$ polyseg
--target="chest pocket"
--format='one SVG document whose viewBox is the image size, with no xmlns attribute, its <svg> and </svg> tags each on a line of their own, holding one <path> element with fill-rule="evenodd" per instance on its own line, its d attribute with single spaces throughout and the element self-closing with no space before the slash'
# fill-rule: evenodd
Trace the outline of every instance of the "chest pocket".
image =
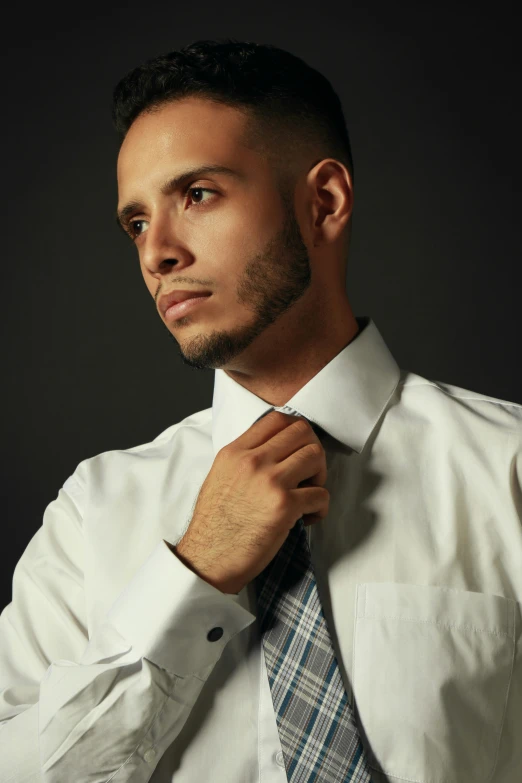
<svg viewBox="0 0 522 783">
<path fill-rule="evenodd" d="M 371 749 L 370 762 L 372 767 L 392 779 L 430 783 L 486 783 L 494 770 L 512 672 L 515 648 L 515 602 L 504 597 L 432 586 L 386 583 L 358 584 L 354 640 L 353 687 L 360 722 Z"/>
</svg>

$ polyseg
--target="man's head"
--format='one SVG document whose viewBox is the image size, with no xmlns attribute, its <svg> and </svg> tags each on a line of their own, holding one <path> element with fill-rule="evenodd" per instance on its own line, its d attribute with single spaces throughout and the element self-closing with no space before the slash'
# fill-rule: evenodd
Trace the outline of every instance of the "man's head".
<svg viewBox="0 0 522 783">
<path fill-rule="evenodd" d="M 158 57 L 129 72 L 114 89 L 113 120 L 121 141 L 118 162 L 118 219 L 137 247 L 141 269 L 148 290 L 155 299 L 178 289 L 209 290 L 213 295 L 185 316 L 164 323 L 179 347 L 183 361 L 192 367 L 254 372 L 261 362 L 278 363 L 284 337 L 291 352 L 296 341 L 332 340 L 331 317 L 336 315 L 340 330 L 351 324 L 344 285 L 352 207 L 352 164 L 349 140 L 339 99 L 326 78 L 293 55 L 275 47 L 252 43 L 199 41 L 179 51 Z M 171 179 L 203 166 L 225 167 L 229 172 L 205 170 L 174 185 Z"/>
</svg>

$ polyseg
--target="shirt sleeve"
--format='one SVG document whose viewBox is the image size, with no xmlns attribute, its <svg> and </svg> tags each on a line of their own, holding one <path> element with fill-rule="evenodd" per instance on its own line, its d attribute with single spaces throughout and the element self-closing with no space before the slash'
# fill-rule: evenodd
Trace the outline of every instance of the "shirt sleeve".
<svg viewBox="0 0 522 783">
<path fill-rule="evenodd" d="M 253 622 L 256 617 L 237 603 L 234 596 L 226 595 L 196 575 L 160 540 L 108 611 L 103 622 L 88 635 L 83 584 L 85 551 L 79 500 L 84 488 L 75 473 L 44 511 L 43 522 L 18 562 L 13 575 L 13 597 L 0 616 L 0 767 L 5 783 L 62 783 L 74 780 L 144 783 L 149 780 L 162 755 L 180 732 L 200 692 L 229 640 Z"/>
</svg>

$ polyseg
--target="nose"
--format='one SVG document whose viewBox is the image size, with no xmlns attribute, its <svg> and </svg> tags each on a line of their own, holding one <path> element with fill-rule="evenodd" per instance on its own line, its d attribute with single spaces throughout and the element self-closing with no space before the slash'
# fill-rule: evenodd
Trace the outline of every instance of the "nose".
<svg viewBox="0 0 522 783">
<path fill-rule="evenodd" d="M 152 220 L 148 229 L 141 254 L 141 262 L 150 274 L 156 277 L 160 277 L 174 266 L 178 269 L 182 269 L 194 262 L 193 254 L 177 233 L 168 216 L 161 217 L 157 216 L 156 220 Z"/>
</svg>

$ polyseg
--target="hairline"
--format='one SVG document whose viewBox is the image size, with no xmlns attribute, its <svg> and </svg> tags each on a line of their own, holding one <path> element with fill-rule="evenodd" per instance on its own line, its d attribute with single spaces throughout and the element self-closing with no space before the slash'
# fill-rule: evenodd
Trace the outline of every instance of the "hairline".
<svg viewBox="0 0 522 783">
<path fill-rule="evenodd" d="M 296 179 L 303 172 L 298 163 L 308 154 L 309 159 L 333 157 L 345 165 L 353 178 L 352 167 L 346 155 L 346 160 L 335 150 L 328 151 L 323 139 L 311 139 L 300 136 L 292 138 L 291 148 L 296 151 L 290 156 L 285 152 L 290 145 L 281 144 L 290 135 L 297 123 L 292 117 L 289 122 L 277 122 L 271 125 L 271 117 L 264 115 L 261 107 L 243 102 L 236 102 L 229 98 L 209 91 L 198 89 L 180 94 L 159 96 L 146 105 L 133 120 L 121 138 L 120 147 L 131 126 L 140 115 L 159 111 L 166 104 L 179 102 L 185 99 L 196 98 L 228 107 L 235 110 L 245 117 L 245 125 L 240 140 L 241 144 L 258 153 L 268 161 L 273 171 L 276 184 L 280 191 L 295 187 Z M 278 148 L 278 141 L 283 148 Z M 313 128 L 313 126 L 308 125 L 307 129 Z"/>
</svg>

